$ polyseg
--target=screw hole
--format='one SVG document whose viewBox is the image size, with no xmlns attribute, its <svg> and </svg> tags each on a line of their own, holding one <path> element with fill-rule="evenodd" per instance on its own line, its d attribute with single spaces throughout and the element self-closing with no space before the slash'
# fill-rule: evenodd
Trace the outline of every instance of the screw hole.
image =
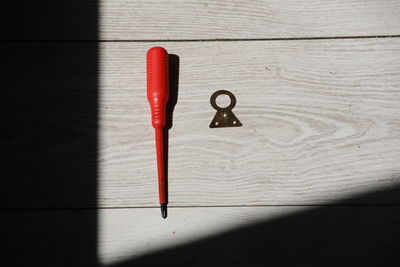
<svg viewBox="0 0 400 267">
<path fill-rule="evenodd" d="M 220 122 L 215 122 L 216 127 L 219 123 Z"/>
<path fill-rule="evenodd" d="M 234 126 L 237 122 L 235 121 L 233 121 Z"/>
</svg>

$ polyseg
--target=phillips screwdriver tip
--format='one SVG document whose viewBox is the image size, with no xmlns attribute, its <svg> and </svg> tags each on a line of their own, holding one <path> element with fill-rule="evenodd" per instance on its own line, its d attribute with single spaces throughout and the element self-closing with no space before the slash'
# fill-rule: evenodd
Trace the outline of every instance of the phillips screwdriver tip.
<svg viewBox="0 0 400 267">
<path fill-rule="evenodd" d="M 167 204 L 161 204 L 161 214 L 164 219 L 167 217 Z"/>
</svg>

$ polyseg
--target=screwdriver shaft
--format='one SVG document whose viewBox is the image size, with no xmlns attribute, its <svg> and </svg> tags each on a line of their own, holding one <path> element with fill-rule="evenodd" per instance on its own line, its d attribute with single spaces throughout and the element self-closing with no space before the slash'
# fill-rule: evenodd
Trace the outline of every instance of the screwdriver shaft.
<svg viewBox="0 0 400 267">
<path fill-rule="evenodd" d="M 163 128 L 159 127 L 158 126 L 155 130 L 156 147 L 159 148 L 156 150 L 157 158 L 158 179 L 159 197 L 159 202 L 162 203 L 167 203 L 166 192 L 165 170 L 164 167 L 164 151 L 163 132 Z"/>
</svg>

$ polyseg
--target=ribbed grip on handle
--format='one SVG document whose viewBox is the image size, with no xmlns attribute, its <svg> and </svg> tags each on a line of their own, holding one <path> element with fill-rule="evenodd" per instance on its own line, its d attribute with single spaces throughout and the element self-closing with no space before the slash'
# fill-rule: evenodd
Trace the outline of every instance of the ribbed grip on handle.
<svg viewBox="0 0 400 267">
<path fill-rule="evenodd" d="M 164 48 L 160 47 L 154 47 L 149 49 L 147 53 L 147 97 L 150 104 L 152 116 L 152 123 L 153 127 L 165 127 L 165 114 L 166 106 L 169 96 L 169 84 L 168 61 L 168 53 Z"/>
</svg>

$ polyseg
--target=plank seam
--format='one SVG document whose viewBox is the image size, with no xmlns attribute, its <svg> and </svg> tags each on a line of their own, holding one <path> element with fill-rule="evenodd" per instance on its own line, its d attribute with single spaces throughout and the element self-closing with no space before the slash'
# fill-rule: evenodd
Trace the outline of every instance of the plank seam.
<svg viewBox="0 0 400 267">
<path fill-rule="evenodd" d="M 100 43 L 113 42 L 130 42 L 134 43 L 157 42 L 233 42 L 244 41 L 242 42 L 251 41 L 289 41 L 326 40 L 349 39 L 370 39 L 393 38 L 399 38 L 400 35 L 375 35 L 373 36 L 344 36 L 322 37 L 299 37 L 277 38 L 246 38 L 242 39 L 238 38 L 204 39 L 159 39 L 137 40 L 122 39 L 120 40 L 80 40 L 78 39 L 74 40 L 52 39 L 42 39 L 44 40 L 28 39 L 23 40 L 21 39 L 0 39 L 0 43 L 2 42 L 6 43 L 13 42 L 26 42 L 49 43 L 74 42 L 81 42 L 85 43 L 87 42 L 91 43 L 96 42 Z"/>
<path fill-rule="evenodd" d="M 299 205 L 295 204 L 275 205 L 224 205 L 202 206 L 168 206 L 168 208 L 230 208 L 234 208 L 271 207 L 379 207 L 384 206 L 389 207 L 391 206 L 395 207 L 400 206 L 400 203 L 393 203 L 389 204 L 379 203 L 374 204 L 372 203 L 361 203 L 357 204 L 313 204 Z M 0 209 L 0 212 L 7 212 L 16 211 L 14 212 L 23 211 L 51 211 L 72 210 L 76 211 L 81 210 L 98 210 L 121 209 L 159 209 L 159 206 L 150 206 L 146 207 L 136 206 L 130 206 L 128 207 L 86 207 L 78 208 L 80 207 L 74 208 L 32 208 Z"/>
</svg>

